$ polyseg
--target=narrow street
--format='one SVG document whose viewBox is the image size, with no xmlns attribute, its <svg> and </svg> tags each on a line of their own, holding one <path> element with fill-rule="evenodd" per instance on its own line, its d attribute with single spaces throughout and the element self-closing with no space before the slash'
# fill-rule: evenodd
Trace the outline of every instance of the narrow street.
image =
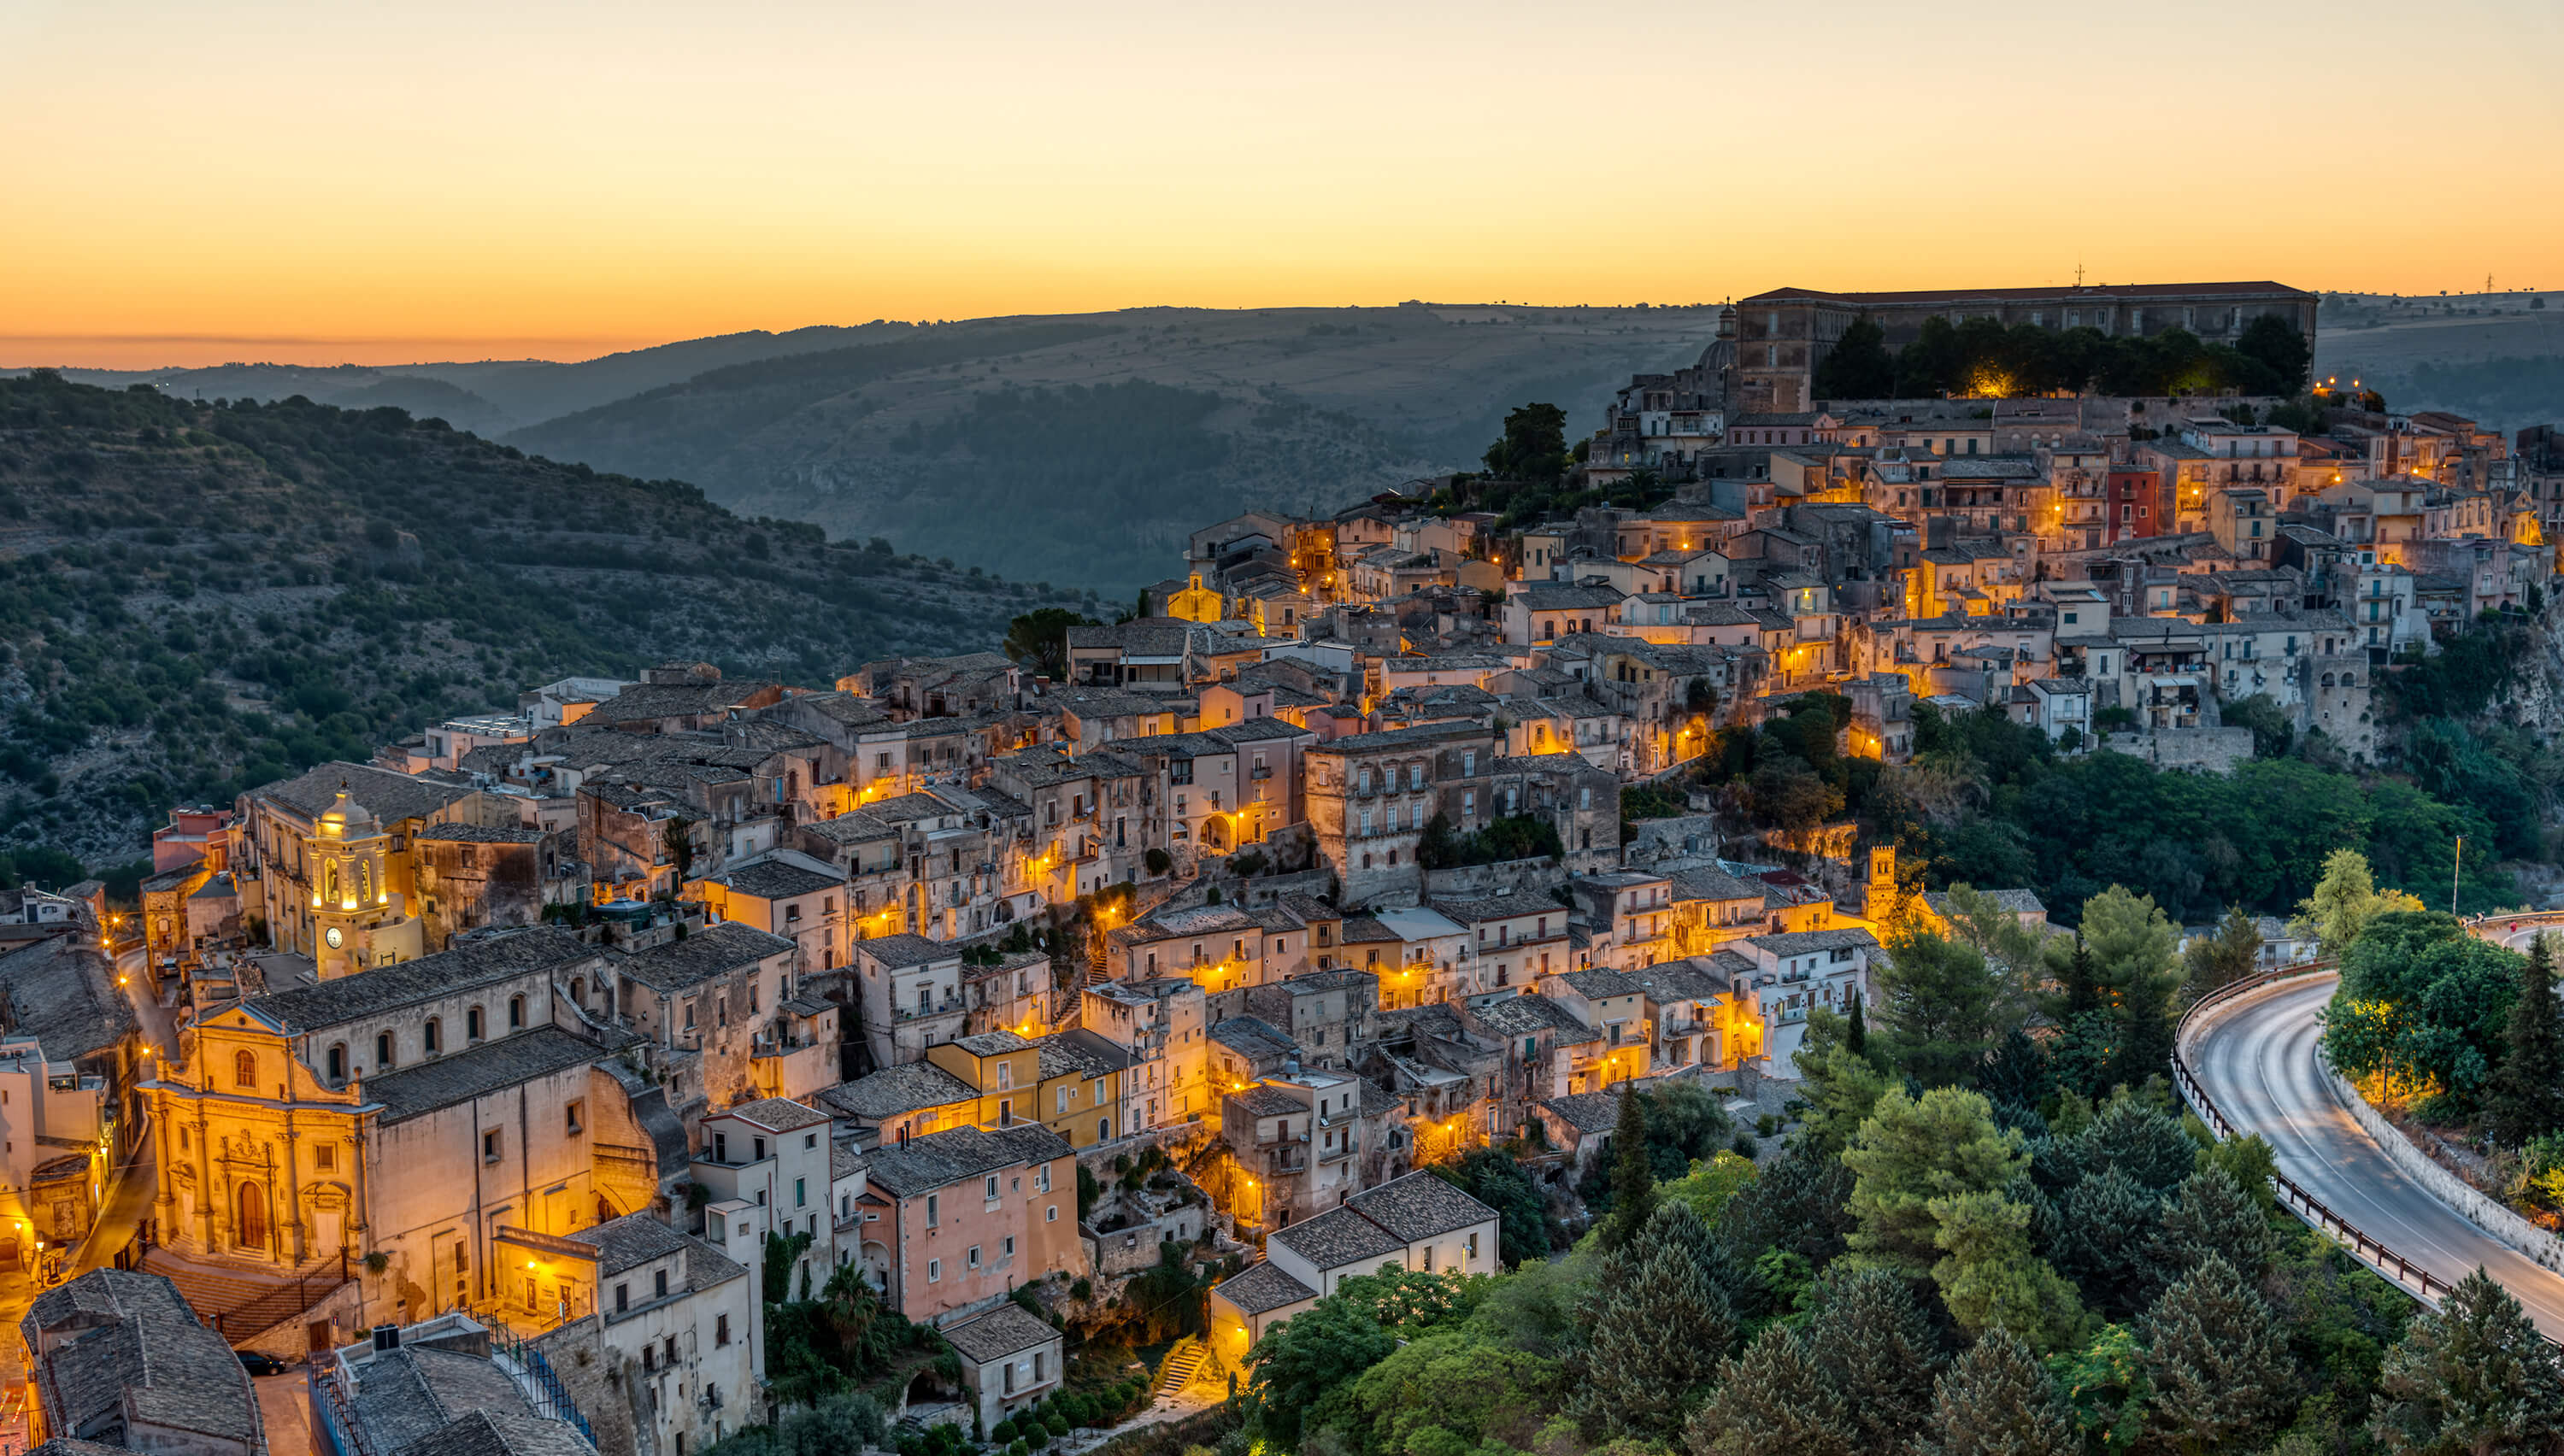
<svg viewBox="0 0 2564 1456">
<path fill-rule="evenodd" d="M 253 1377 L 266 1439 L 268 1456 L 312 1456 L 320 1448 L 315 1437 L 310 1388 L 306 1370 L 299 1364 L 280 1375 Z"/>
<path fill-rule="evenodd" d="M 110 1175 L 97 1219 L 88 1237 L 66 1266 L 65 1279 L 113 1263 L 117 1253 L 129 1247 L 156 1199 L 156 1169 L 146 1129 L 134 1127 L 126 1135 L 124 1162 Z M 0 1327 L 9 1337 L 0 1340 L 0 1456 L 25 1450 L 27 1377 L 22 1345 L 14 1334 L 39 1290 L 28 1266 L 0 1269 Z M 117 955 L 119 984 L 135 1009 L 143 1040 L 154 1063 L 175 1048 L 175 1010 L 159 1003 L 146 989 L 143 949 L 137 944 Z M 156 1075 L 156 1066 L 143 1069 L 142 1076 Z"/>
<path fill-rule="evenodd" d="M 151 1155 L 151 1130 L 137 1123 L 125 1131 L 125 1158 L 109 1182 L 97 1221 L 65 1271 L 65 1279 L 102 1267 L 112 1267 L 118 1254 L 130 1247 L 150 1214 L 156 1197 L 156 1161 Z M 119 984 L 135 1010 L 148 1056 L 138 1075 L 145 1078 L 157 1076 L 157 1062 L 175 1049 L 175 1013 L 151 994 L 140 945 L 124 950 L 116 959 Z"/>
</svg>

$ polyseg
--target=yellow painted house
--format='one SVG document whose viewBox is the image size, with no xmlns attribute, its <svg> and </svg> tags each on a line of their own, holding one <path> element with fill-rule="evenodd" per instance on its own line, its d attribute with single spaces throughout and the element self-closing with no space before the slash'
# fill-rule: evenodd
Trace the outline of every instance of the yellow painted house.
<svg viewBox="0 0 2564 1456">
<path fill-rule="evenodd" d="M 1039 1119 L 1042 1055 L 1035 1042 L 1002 1028 L 928 1047 L 926 1060 L 971 1087 L 977 1095 L 968 1112 L 968 1121 L 984 1128 L 999 1129 Z"/>
<path fill-rule="evenodd" d="M 1095 1033 L 1079 1028 L 1038 1039 L 1039 1120 L 1075 1147 L 1090 1146 L 1131 1131 L 1127 1104 L 1131 1055 Z"/>
</svg>

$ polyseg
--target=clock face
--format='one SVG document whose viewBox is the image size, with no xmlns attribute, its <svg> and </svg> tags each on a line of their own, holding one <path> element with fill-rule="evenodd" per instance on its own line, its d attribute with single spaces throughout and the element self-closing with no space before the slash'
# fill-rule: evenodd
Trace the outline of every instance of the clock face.
<svg viewBox="0 0 2564 1456">
<path fill-rule="evenodd" d="M 336 927 L 329 927 L 324 934 L 324 938 L 328 947 L 333 949 L 340 948 L 343 942 L 342 931 Z"/>
</svg>

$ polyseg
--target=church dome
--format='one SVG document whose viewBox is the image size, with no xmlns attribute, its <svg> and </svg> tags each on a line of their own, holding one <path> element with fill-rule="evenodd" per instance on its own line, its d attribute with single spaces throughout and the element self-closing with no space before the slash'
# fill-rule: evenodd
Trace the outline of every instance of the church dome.
<svg viewBox="0 0 2564 1456">
<path fill-rule="evenodd" d="M 343 780 L 331 807 L 320 817 L 317 828 L 320 836 L 326 839 L 345 840 L 367 838 L 378 832 L 378 822 L 370 812 L 351 799 Z"/>
</svg>

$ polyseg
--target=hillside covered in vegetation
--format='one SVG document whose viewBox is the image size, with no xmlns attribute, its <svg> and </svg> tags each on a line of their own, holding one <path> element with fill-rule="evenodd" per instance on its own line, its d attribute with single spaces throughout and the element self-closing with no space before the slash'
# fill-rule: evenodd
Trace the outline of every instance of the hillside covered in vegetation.
<svg viewBox="0 0 2564 1456">
<path fill-rule="evenodd" d="M 307 403 L 181 402 L 147 388 L 113 392 L 37 374 L 0 383 L 0 850 L 42 844 L 98 867 L 137 856 L 147 824 L 171 801 L 215 800 L 333 756 L 355 757 L 440 716 L 513 709 L 516 690 L 568 675 L 625 675 L 665 658 L 712 661 L 731 673 L 823 684 L 871 657 L 986 648 L 1043 593 L 856 541 L 830 541 L 812 524 L 739 518 L 678 481 L 643 481 L 550 462 L 386 407 L 356 413 Z"/>
</svg>

